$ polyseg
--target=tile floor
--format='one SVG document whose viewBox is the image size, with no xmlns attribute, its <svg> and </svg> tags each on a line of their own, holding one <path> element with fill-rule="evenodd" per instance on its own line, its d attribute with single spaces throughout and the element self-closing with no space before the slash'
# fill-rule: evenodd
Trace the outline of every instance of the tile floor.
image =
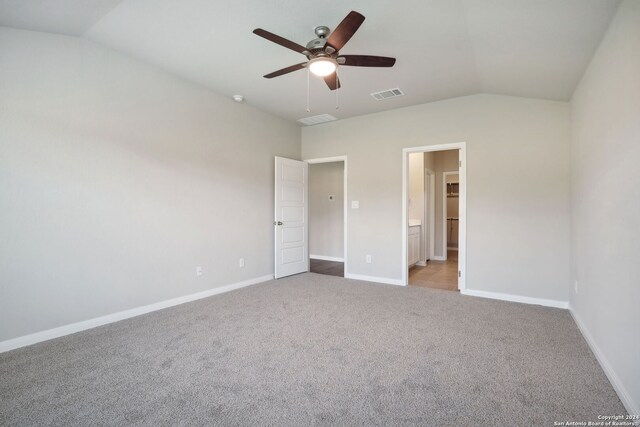
<svg viewBox="0 0 640 427">
<path fill-rule="evenodd" d="M 447 256 L 447 261 L 428 261 L 426 267 L 417 266 L 411 267 L 409 271 L 409 285 L 414 286 L 439 289 L 455 291 L 458 291 L 458 251 L 449 250 Z"/>
</svg>

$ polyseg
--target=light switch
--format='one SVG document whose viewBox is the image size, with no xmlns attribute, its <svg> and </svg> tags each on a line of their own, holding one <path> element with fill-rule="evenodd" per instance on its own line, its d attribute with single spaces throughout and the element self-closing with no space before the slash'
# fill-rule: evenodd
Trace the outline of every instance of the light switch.
<svg viewBox="0 0 640 427">
<path fill-rule="evenodd" d="M 359 201 L 352 201 L 351 204 L 352 209 L 359 209 Z"/>
</svg>

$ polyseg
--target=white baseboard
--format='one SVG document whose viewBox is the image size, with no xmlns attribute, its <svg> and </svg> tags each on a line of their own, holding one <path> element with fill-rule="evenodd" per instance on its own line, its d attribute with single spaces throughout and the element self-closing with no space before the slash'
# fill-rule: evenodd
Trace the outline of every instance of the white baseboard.
<svg viewBox="0 0 640 427">
<path fill-rule="evenodd" d="M 544 306 L 565 309 L 569 308 L 568 301 L 552 300 L 522 296 L 492 292 L 466 289 L 460 291 L 461 294 L 471 296 L 500 300 L 514 302 Z"/>
<path fill-rule="evenodd" d="M 424 261 L 419 261 L 414 265 L 419 266 L 423 267 L 427 265 L 427 261 L 426 260 Z"/>
<path fill-rule="evenodd" d="M 403 286 L 402 281 L 399 279 L 382 278 L 380 277 L 368 276 L 357 274 L 345 274 L 345 278 L 364 281 L 393 285 Z"/>
<path fill-rule="evenodd" d="M 82 331 L 159 310 L 219 294 L 227 292 L 273 279 L 273 274 L 260 277 L 228 285 L 214 288 L 205 291 L 179 297 L 131 309 L 114 313 L 99 317 L 27 335 L 0 342 L 0 353 Z"/>
<path fill-rule="evenodd" d="M 446 261 L 446 258 L 443 256 L 433 256 L 432 259 L 434 261 Z"/>
<path fill-rule="evenodd" d="M 629 414 L 636 415 L 640 414 L 640 402 L 633 402 L 632 398 L 609 363 L 583 322 L 574 310 L 569 306 L 569 310 L 575 322 L 606 375 L 620 399 Z"/>
<path fill-rule="evenodd" d="M 344 258 L 342 257 L 336 257 L 320 255 L 314 255 L 313 254 L 309 255 L 310 260 L 311 259 L 323 260 L 327 261 L 344 262 Z"/>
</svg>

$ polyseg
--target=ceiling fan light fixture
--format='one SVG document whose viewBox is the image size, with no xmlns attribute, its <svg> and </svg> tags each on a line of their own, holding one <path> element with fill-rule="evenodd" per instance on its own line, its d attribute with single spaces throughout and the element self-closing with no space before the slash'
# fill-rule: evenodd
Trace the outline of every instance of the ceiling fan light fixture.
<svg viewBox="0 0 640 427">
<path fill-rule="evenodd" d="M 368 55 L 340 55 L 340 51 L 356 32 L 365 20 L 363 15 L 355 11 L 350 11 L 332 33 L 327 26 L 315 27 L 316 38 L 312 40 L 303 46 L 260 28 L 253 29 L 253 33 L 283 47 L 302 54 L 306 57 L 305 62 L 295 64 L 267 74 L 262 77 L 269 79 L 307 68 L 307 75 L 312 74 L 322 77 L 329 89 L 333 91 L 341 87 L 336 70 L 338 66 L 361 67 L 391 67 L 396 63 L 396 58 Z"/>
<path fill-rule="evenodd" d="M 338 64 L 336 60 L 332 58 L 322 57 L 310 60 L 308 66 L 310 71 L 314 74 L 318 76 L 323 77 L 327 76 L 335 72 Z"/>
</svg>

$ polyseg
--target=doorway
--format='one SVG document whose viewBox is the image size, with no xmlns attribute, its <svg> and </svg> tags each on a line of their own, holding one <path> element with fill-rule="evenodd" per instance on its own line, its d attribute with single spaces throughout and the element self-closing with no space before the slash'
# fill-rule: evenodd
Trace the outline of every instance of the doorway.
<svg viewBox="0 0 640 427">
<path fill-rule="evenodd" d="M 445 260 L 458 251 L 459 229 L 459 172 L 457 170 L 444 172 L 442 177 L 443 189 L 442 194 L 443 200 L 442 204 L 443 208 L 443 215 L 442 213 L 444 236 L 442 240 L 443 244 L 443 248 L 442 252 L 445 256 Z"/>
<path fill-rule="evenodd" d="M 466 249 L 466 147 L 464 143 L 457 143 L 403 149 L 403 222 L 402 226 L 403 250 L 402 262 L 403 268 L 403 285 L 408 285 L 457 291 L 465 289 Z"/>
<path fill-rule="evenodd" d="M 423 228 L 423 240 L 425 243 L 425 263 L 433 259 L 435 255 L 435 192 L 436 194 L 435 187 L 436 182 L 435 175 L 435 171 L 425 166 L 424 173 L 424 187 L 425 193 L 424 202 L 424 215 L 425 225 Z"/>
<path fill-rule="evenodd" d="M 346 173 L 346 156 L 307 160 L 309 167 L 309 247 L 310 271 L 314 273 L 344 277 L 346 272 L 347 237 L 346 218 L 347 214 L 346 203 L 347 198 Z"/>
</svg>

